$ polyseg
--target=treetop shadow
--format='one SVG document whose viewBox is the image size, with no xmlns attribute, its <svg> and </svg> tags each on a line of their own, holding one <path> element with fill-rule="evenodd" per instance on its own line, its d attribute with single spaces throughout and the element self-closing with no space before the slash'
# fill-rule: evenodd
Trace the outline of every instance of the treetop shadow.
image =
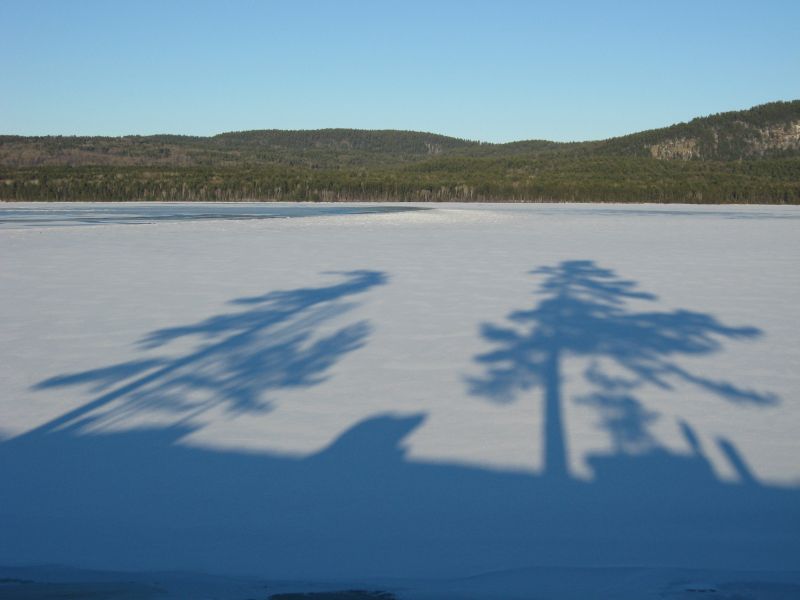
<svg viewBox="0 0 800 600">
<path fill-rule="evenodd" d="M 370 324 L 363 319 L 322 335 L 320 327 L 358 306 L 353 298 L 387 282 L 389 277 L 383 272 L 362 270 L 334 273 L 341 281 L 329 285 L 273 292 L 257 297 L 241 298 L 231 302 L 242 310 L 215 316 L 193 324 L 153 331 L 138 343 L 142 349 L 158 348 L 180 338 L 197 339 L 193 349 L 175 356 L 139 359 L 77 373 L 56 376 L 38 383 L 33 389 L 40 389 L 88 384 L 92 392 L 102 394 L 90 402 L 28 433 L 42 433 L 55 428 L 82 427 L 99 419 L 115 419 L 146 410 L 168 411 L 188 419 L 220 405 L 233 412 L 262 412 L 271 409 L 271 392 L 285 388 L 314 386 L 325 381 L 332 366 L 345 355 L 362 347 L 370 333 Z M 96 411 L 115 402 L 114 408 L 101 417 Z"/>
<path fill-rule="evenodd" d="M 572 260 L 534 270 L 531 274 L 543 277 L 539 290 L 543 297 L 533 309 L 512 312 L 508 318 L 510 325 L 482 324 L 482 336 L 497 347 L 474 358 L 486 370 L 482 376 L 468 378 L 470 393 L 501 403 L 512 401 L 520 391 L 541 387 L 544 393 L 544 420 L 545 472 L 562 476 L 568 474 L 562 415 L 562 363 L 569 355 L 593 359 L 584 377 L 598 391 L 581 401 L 599 408 L 604 413 L 603 424 L 610 431 L 617 449 L 652 446 L 653 442 L 646 430 L 646 425 L 657 417 L 643 410 L 632 391 L 648 385 L 670 390 L 676 381 L 691 383 L 729 401 L 764 406 L 777 403 L 777 396 L 695 374 L 680 366 L 674 359 L 680 356 L 702 356 L 721 351 L 723 340 L 756 339 L 763 333 L 752 326 L 730 327 L 709 314 L 686 310 L 662 311 L 635 311 L 628 308 L 629 301 L 656 301 L 657 296 L 638 290 L 635 282 L 619 278 L 614 271 L 600 267 L 590 260 Z M 601 370 L 600 359 L 611 360 L 627 374 L 623 377 L 612 377 Z"/>
</svg>

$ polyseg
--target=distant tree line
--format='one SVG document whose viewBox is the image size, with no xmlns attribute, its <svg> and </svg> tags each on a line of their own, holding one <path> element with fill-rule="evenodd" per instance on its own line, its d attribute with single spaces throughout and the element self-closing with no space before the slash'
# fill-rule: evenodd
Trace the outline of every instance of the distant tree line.
<svg viewBox="0 0 800 600">
<path fill-rule="evenodd" d="M 257 167 L 121 167 L 113 166 L 0 168 L 0 200 L 90 200 L 97 201 L 158 200 L 232 201 L 239 200 L 344 201 L 579 201 L 616 202 L 761 203 L 800 204 L 800 158 L 741 161 L 671 161 L 634 157 L 567 157 L 550 156 L 537 158 L 444 158 L 394 167 L 316 169 L 304 166 L 268 165 Z"/>
</svg>

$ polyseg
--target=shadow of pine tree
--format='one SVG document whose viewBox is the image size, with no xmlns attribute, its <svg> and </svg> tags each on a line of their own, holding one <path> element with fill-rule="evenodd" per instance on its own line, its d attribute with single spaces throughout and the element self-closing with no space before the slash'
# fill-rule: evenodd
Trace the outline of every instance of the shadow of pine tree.
<svg viewBox="0 0 800 600">
<path fill-rule="evenodd" d="M 675 357 L 706 355 L 722 350 L 722 340 L 752 339 L 762 335 L 756 327 L 729 327 L 708 314 L 685 310 L 659 312 L 630 310 L 629 301 L 655 301 L 654 295 L 638 290 L 635 282 L 621 279 L 611 270 L 599 267 L 593 261 L 577 260 L 535 270 L 531 274 L 543 277 L 539 290 L 543 297 L 533 309 L 511 312 L 507 326 L 484 324 L 480 332 L 496 349 L 475 358 L 485 369 L 485 375 L 468 380 L 471 393 L 501 403 L 513 400 L 519 392 L 541 387 L 544 397 L 544 474 L 564 478 L 568 476 L 562 405 L 562 365 L 571 355 L 594 360 L 585 377 L 598 391 L 582 401 L 604 411 L 604 424 L 611 433 L 617 450 L 651 444 L 645 425 L 655 417 L 642 409 L 632 390 L 648 385 L 670 390 L 675 380 L 691 383 L 733 402 L 767 405 L 777 402 L 776 396 L 739 387 L 729 382 L 710 379 L 686 370 L 675 361 Z M 611 378 L 598 367 L 600 359 L 613 361 L 627 373 L 627 377 Z"/>
<path fill-rule="evenodd" d="M 354 271 L 339 274 L 344 280 L 327 286 L 273 292 L 257 297 L 237 299 L 231 302 L 244 310 L 215 316 L 194 324 L 154 331 L 140 341 L 142 349 L 159 348 L 177 340 L 193 340 L 191 349 L 176 356 L 136 360 L 83 372 L 53 377 L 37 384 L 34 390 L 87 384 L 98 396 L 84 405 L 25 434 L 36 435 L 56 430 L 78 430 L 90 424 L 98 425 L 148 411 L 173 413 L 187 420 L 219 406 L 234 412 L 262 412 L 271 409 L 271 393 L 280 389 L 313 386 L 324 381 L 330 368 L 345 355 L 363 346 L 370 331 L 369 322 L 361 320 L 328 333 L 325 329 L 330 321 L 350 311 L 357 305 L 351 298 L 387 282 L 387 275 L 376 271 Z"/>
</svg>

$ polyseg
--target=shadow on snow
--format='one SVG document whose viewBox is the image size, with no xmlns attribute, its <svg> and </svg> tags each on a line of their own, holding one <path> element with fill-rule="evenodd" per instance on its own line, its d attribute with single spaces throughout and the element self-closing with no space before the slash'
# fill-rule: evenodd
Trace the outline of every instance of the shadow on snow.
<svg viewBox="0 0 800 600">
<path fill-rule="evenodd" d="M 650 386 L 671 391 L 675 381 L 691 384 L 731 402 L 767 407 L 779 400 L 773 395 L 739 387 L 730 382 L 712 380 L 687 371 L 674 360 L 676 356 L 708 355 L 722 350 L 722 340 L 749 339 L 762 335 L 755 327 L 729 327 L 708 314 L 684 310 L 665 312 L 634 312 L 627 307 L 629 300 L 654 301 L 657 297 L 636 289 L 635 282 L 620 279 L 611 271 L 584 260 L 564 262 L 555 267 L 544 267 L 531 272 L 544 278 L 539 289 L 544 298 L 534 308 L 510 313 L 508 326 L 482 325 L 482 337 L 497 346 L 495 350 L 475 358 L 486 370 L 485 376 L 469 380 L 471 393 L 502 403 L 511 401 L 522 391 L 540 387 L 544 397 L 544 428 L 542 432 L 545 476 L 568 478 L 567 458 L 562 411 L 562 363 L 571 356 L 586 358 L 591 361 L 584 378 L 596 391 L 579 401 L 599 408 L 603 424 L 610 433 L 618 453 L 655 449 L 655 443 L 647 431 L 648 423 L 657 416 L 645 411 L 633 394 Z M 603 369 L 603 364 L 622 371 L 622 375 L 610 374 Z M 689 436 L 690 427 L 684 423 L 683 430 Z M 736 452 L 729 443 L 727 449 Z"/>
<path fill-rule="evenodd" d="M 0 560 L 22 562 L 56 561 L 85 567 L 139 569 L 186 569 L 280 577 L 454 576 L 521 566 L 654 565 L 741 569 L 798 568 L 799 490 L 760 485 L 730 439 L 717 442 L 741 477 L 739 485 L 722 482 L 715 476 L 690 423 L 679 423 L 692 453 L 679 455 L 659 446 L 647 427 L 655 417 L 637 399 L 650 385 L 669 390 L 674 381 L 689 382 L 730 401 L 767 407 L 778 398 L 684 371 L 674 358 L 720 351 L 724 340 L 753 338 L 760 334 L 755 328 L 725 326 L 710 315 L 692 312 L 630 312 L 627 301 L 655 299 L 586 260 L 538 270 L 545 298 L 534 309 L 511 314 L 511 326 L 484 325 L 483 335 L 496 349 L 476 358 L 486 373 L 469 381 L 471 393 L 500 402 L 511 401 L 520 391 L 542 389 L 545 418 L 545 472 L 538 474 L 413 461 L 406 457 L 405 438 L 424 423 L 425 415 L 378 414 L 353 425 L 327 448 L 303 458 L 198 448 L 177 442 L 200 427 L 208 410 L 265 411 L 280 388 L 315 386 L 325 380 L 332 365 L 367 342 L 369 323 L 360 322 L 330 331 L 330 320 L 354 307 L 354 298 L 387 280 L 380 272 L 350 272 L 337 285 L 281 292 L 235 301 L 243 311 L 214 317 L 197 324 L 156 331 L 142 341 L 143 348 L 156 349 L 178 339 L 198 340 L 195 348 L 176 357 L 147 359 L 45 380 L 37 388 L 88 386 L 97 396 L 86 405 L 0 445 Z M 590 359 L 585 376 L 595 391 L 579 400 L 600 410 L 601 424 L 613 438 L 614 453 L 590 459 L 596 478 L 589 483 L 570 477 L 562 419 L 561 367 L 571 355 Z M 126 416 L 152 412 L 177 415 L 173 424 L 112 432 L 103 430 Z M 611 362 L 624 374 L 607 372 Z"/>
<path fill-rule="evenodd" d="M 139 342 L 143 349 L 155 349 L 184 338 L 196 341 L 196 348 L 175 357 L 133 361 L 80 373 L 54 377 L 37 384 L 34 389 L 84 385 L 100 395 L 92 401 L 32 431 L 28 435 L 105 425 L 130 415 L 150 411 L 177 414 L 188 420 L 197 418 L 212 409 L 222 408 L 232 412 L 263 412 L 271 409 L 270 393 L 279 389 L 314 386 L 323 382 L 329 368 L 345 355 L 363 346 L 371 330 L 367 321 L 360 321 L 324 335 L 320 335 L 331 320 L 343 315 L 357 306 L 351 297 L 388 282 L 386 275 L 376 271 L 355 271 L 342 274 L 343 282 L 329 286 L 272 292 L 262 296 L 234 300 L 231 304 L 247 307 L 244 311 L 216 316 L 192 325 L 154 331 Z"/>
</svg>

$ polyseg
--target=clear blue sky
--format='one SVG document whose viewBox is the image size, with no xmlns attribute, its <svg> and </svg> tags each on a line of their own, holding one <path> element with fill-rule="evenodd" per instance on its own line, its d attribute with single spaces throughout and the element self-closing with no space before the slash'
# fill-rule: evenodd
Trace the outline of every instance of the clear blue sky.
<svg viewBox="0 0 800 600">
<path fill-rule="evenodd" d="M 414 129 L 488 141 L 542 138 L 557 140 L 597 139 L 670 124 L 705 114 L 745 108 L 768 101 L 800 98 L 800 1 L 634 1 L 602 2 L 318 0 L 265 1 L 143 0 L 0 0 L 0 134 L 148 134 L 161 132 L 204 135 L 233 130 L 273 128 L 298 129 L 333 127 Z"/>
</svg>

